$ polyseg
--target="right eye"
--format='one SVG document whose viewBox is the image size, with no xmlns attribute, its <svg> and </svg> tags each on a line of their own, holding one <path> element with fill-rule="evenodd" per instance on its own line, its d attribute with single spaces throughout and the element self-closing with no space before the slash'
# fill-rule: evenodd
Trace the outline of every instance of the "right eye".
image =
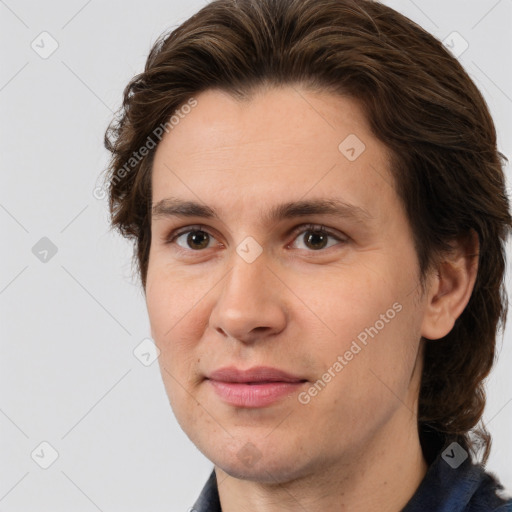
<svg viewBox="0 0 512 512">
<path fill-rule="evenodd" d="M 165 244 L 176 244 L 181 250 L 197 252 L 211 247 L 209 243 L 216 239 L 211 234 L 204 230 L 202 226 L 187 226 L 187 227 L 172 232 L 166 237 Z"/>
</svg>

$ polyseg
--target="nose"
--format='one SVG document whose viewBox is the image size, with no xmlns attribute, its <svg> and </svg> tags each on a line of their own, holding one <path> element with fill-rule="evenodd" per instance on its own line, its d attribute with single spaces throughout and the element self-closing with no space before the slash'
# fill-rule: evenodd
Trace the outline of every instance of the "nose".
<svg viewBox="0 0 512 512">
<path fill-rule="evenodd" d="M 251 343 L 278 333 L 285 328 L 288 316 L 286 306 L 283 301 L 286 288 L 275 275 L 275 271 L 269 268 L 267 259 L 264 252 L 254 262 L 248 263 L 235 252 L 231 269 L 222 281 L 219 291 L 219 295 L 212 309 L 210 317 L 210 326 L 224 337 L 238 340 L 244 343 Z"/>
</svg>

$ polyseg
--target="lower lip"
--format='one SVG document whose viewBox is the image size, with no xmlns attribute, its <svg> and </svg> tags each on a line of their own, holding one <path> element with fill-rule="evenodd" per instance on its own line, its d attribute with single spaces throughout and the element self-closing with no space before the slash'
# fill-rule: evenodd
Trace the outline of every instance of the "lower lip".
<svg viewBox="0 0 512 512">
<path fill-rule="evenodd" d="M 267 406 L 273 403 L 280 399 L 295 393 L 305 382 L 270 382 L 259 384 L 254 384 L 240 383 L 217 381 L 208 379 L 208 381 L 213 387 L 218 396 L 231 405 L 241 407 L 255 408 Z"/>
</svg>

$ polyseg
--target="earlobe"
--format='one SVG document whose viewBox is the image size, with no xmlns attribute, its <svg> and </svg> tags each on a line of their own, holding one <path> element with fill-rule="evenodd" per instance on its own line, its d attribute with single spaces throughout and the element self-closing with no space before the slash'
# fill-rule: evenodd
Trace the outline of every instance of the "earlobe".
<svg viewBox="0 0 512 512">
<path fill-rule="evenodd" d="M 452 329 L 457 318 L 461 315 L 469 301 L 475 284 L 478 268 L 478 261 L 479 245 L 477 232 L 472 231 L 469 236 L 454 241 L 453 250 L 443 256 L 429 280 L 427 286 L 425 310 L 421 331 L 422 337 L 433 340 L 439 339 L 447 335 Z"/>
</svg>

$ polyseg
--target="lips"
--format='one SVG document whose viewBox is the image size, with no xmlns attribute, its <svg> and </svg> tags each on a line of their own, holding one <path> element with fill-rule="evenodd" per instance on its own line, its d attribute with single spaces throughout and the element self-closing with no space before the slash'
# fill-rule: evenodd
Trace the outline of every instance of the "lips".
<svg viewBox="0 0 512 512">
<path fill-rule="evenodd" d="M 240 370 L 234 367 L 225 367 L 208 374 L 207 381 L 219 398 L 229 405 L 237 407 L 254 408 L 265 407 L 293 394 L 299 390 L 307 380 L 278 369 L 269 367 L 257 367 L 246 370 Z"/>
<path fill-rule="evenodd" d="M 261 366 L 245 370 L 240 370 L 234 367 L 228 367 L 219 369 L 211 373 L 208 377 L 209 379 L 223 382 L 242 383 L 286 382 L 291 383 L 303 382 L 307 380 L 275 368 Z"/>
</svg>

